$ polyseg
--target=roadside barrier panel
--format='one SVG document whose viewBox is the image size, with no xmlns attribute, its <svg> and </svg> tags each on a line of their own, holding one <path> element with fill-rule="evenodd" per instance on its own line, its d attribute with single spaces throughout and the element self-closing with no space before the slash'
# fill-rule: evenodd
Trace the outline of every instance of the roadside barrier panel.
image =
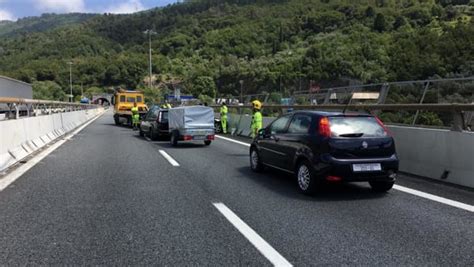
<svg viewBox="0 0 474 267">
<path fill-rule="evenodd" d="M 71 131 L 81 125 L 93 118 L 103 110 L 99 109 L 74 111 L 65 113 L 59 113 L 35 117 L 30 117 L 13 120 L 8 120 L 0 121 L 0 172 L 20 161 L 35 151 L 43 147 L 47 144 Z"/>
<path fill-rule="evenodd" d="M 397 152 L 400 160 L 400 170 L 409 173 L 469 187 L 474 188 L 474 132 L 462 132 L 439 129 L 433 129 L 399 126 L 388 126 L 393 134 L 395 140 Z"/>
</svg>

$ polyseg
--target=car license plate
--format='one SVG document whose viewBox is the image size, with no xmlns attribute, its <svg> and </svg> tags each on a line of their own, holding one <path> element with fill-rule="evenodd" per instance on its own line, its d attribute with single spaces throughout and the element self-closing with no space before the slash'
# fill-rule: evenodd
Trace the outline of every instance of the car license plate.
<svg viewBox="0 0 474 267">
<path fill-rule="evenodd" d="M 196 135 L 198 136 L 194 136 L 193 139 L 196 140 L 205 140 L 206 138 L 206 136 L 204 135 Z"/>
<path fill-rule="evenodd" d="M 368 163 L 366 164 L 353 164 L 352 167 L 354 172 L 365 172 L 380 171 L 382 170 L 381 165 L 380 163 Z"/>
</svg>

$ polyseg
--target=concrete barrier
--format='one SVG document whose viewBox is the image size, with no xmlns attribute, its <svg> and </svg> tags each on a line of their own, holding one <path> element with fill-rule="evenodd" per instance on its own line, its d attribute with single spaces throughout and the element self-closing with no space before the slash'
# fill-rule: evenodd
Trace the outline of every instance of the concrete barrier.
<svg viewBox="0 0 474 267">
<path fill-rule="evenodd" d="M 398 154 L 400 159 L 400 170 L 409 173 L 474 188 L 474 133 L 470 132 L 461 132 L 439 129 L 432 129 L 398 126 L 388 126 L 392 132 L 395 140 Z"/>
<path fill-rule="evenodd" d="M 437 180 L 440 180 L 463 186 L 474 188 L 474 133 L 470 132 L 458 132 L 448 130 L 398 126 L 387 126 L 392 131 L 395 141 L 398 155 L 400 159 L 400 171 Z M 241 119 L 237 114 L 235 120 L 240 121 L 236 127 L 236 134 L 242 136 L 250 136 L 250 126 L 251 117 L 243 115 Z M 273 117 L 264 117 L 263 126 L 266 127 L 276 118 Z"/>
<path fill-rule="evenodd" d="M 76 111 L 65 113 L 61 113 L 35 117 L 30 117 L 13 120 L 0 121 L 0 172 L 20 161 L 35 151 L 43 147 L 47 144 L 66 134 L 81 125 L 93 118 L 102 112 L 102 108 L 97 109 Z"/>
</svg>

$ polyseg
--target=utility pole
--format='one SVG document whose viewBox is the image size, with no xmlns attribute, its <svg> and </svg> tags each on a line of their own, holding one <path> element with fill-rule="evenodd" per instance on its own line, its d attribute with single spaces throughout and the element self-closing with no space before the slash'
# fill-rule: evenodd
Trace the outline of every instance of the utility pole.
<svg viewBox="0 0 474 267">
<path fill-rule="evenodd" d="M 156 34 L 156 32 L 150 29 L 148 29 L 143 32 L 146 34 L 148 34 L 149 40 L 149 83 L 150 89 L 152 86 L 152 55 L 151 40 L 151 36 L 152 34 Z"/>
<path fill-rule="evenodd" d="M 72 68 L 73 62 L 68 62 L 67 64 L 69 65 L 70 77 L 70 102 L 73 102 L 72 84 Z"/>
<path fill-rule="evenodd" d="M 239 80 L 240 86 L 240 103 L 243 103 L 243 85 L 244 81 L 243 80 Z"/>
</svg>

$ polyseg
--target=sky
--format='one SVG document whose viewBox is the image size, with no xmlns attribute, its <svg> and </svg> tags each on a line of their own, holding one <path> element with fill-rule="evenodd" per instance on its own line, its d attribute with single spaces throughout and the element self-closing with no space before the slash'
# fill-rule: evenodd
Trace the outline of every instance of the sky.
<svg viewBox="0 0 474 267">
<path fill-rule="evenodd" d="M 168 4 L 178 2 L 178 0 L 0 0 L 0 20 L 17 20 L 17 19 L 29 16 L 38 16 L 44 13 L 69 13 L 73 12 L 94 13 L 115 13 L 117 14 L 132 13 L 155 7 L 164 6 Z"/>
</svg>

